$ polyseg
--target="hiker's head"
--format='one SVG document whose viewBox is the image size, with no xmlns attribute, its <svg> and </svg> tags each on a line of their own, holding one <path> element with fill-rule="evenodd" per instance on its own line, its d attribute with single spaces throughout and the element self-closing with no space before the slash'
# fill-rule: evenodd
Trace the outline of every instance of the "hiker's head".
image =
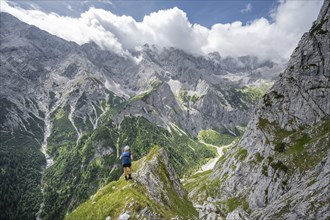
<svg viewBox="0 0 330 220">
<path fill-rule="evenodd" d="M 124 147 L 124 151 L 129 151 L 130 149 L 131 148 L 127 145 Z"/>
</svg>

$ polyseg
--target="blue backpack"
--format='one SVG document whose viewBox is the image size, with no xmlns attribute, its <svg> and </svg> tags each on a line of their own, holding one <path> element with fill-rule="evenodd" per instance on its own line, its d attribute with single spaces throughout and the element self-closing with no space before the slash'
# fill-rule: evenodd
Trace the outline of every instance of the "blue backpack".
<svg viewBox="0 0 330 220">
<path fill-rule="evenodd" d="M 122 165 L 129 164 L 131 164 L 131 153 L 126 151 L 122 153 Z"/>
</svg>

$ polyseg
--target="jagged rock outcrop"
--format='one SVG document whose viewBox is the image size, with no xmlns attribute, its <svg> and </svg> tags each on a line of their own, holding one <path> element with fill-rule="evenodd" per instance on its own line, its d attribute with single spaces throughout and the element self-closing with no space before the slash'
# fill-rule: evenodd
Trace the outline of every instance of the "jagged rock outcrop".
<svg viewBox="0 0 330 220">
<path fill-rule="evenodd" d="M 330 191 L 328 185 L 330 177 L 330 99 L 330 1 L 325 1 L 317 19 L 308 33 L 304 34 L 288 63 L 287 68 L 263 98 L 249 124 L 247 130 L 238 145 L 228 152 L 226 156 L 220 159 L 211 175 L 207 179 L 213 184 L 212 203 L 216 206 L 217 210 L 223 212 L 222 217 L 229 219 L 329 219 L 330 215 L 329 206 Z"/>
<path fill-rule="evenodd" d="M 104 219 L 110 217 L 113 219 L 191 219 L 197 219 L 197 213 L 192 204 L 187 198 L 187 192 L 183 190 L 180 182 L 176 175 L 174 170 L 169 163 L 168 156 L 165 150 L 161 148 L 154 147 L 147 156 L 138 161 L 133 163 L 133 180 L 126 181 L 123 177 L 119 180 L 111 183 L 107 186 L 101 189 L 86 202 L 81 205 L 69 215 L 66 218 L 67 220 L 84 218 L 85 219 Z"/>
<path fill-rule="evenodd" d="M 173 203 L 170 198 L 171 194 L 175 194 L 177 196 L 182 200 L 184 199 L 183 195 L 188 194 L 181 188 L 181 184 L 174 170 L 169 163 L 168 156 L 164 149 L 160 149 L 158 153 L 157 151 L 155 156 L 154 154 L 151 159 L 147 158 L 148 159 L 142 161 L 142 165 L 141 166 L 134 176 L 136 180 L 144 185 L 147 191 L 151 198 L 162 205 L 167 204 Z"/>
</svg>

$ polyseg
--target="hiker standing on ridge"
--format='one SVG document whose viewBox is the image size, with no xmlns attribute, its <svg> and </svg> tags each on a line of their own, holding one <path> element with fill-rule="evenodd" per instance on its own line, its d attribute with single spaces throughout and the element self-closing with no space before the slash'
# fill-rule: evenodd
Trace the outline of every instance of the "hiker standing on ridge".
<svg viewBox="0 0 330 220">
<path fill-rule="evenodd" d="M 124 151 L 120 157 L 124 170 L 124 172 L 125 180 L 132 179 L 131 175 L 132 171 L 131 168 L 131 164 L 133 159 L 133 155 L 130 152 L 130 148 L 127 144 L 124 148 Z M 127 177 L 127 173 L 129 173 L 128 175 L 128 179 Z"/>
</svg>

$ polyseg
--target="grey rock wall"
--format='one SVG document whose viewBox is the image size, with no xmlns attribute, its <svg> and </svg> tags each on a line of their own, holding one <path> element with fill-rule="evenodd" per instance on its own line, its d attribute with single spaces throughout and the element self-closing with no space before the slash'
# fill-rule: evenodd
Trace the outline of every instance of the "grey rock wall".
<svg viewBox="0 0 330 220">
<path fill-rule="evenodd" d="M 249 207 L 242 210 L 242 206 L 238 204 L 235 210 L 227 214 L 227 219 L 246 219 L 246 215 L 250 219 L 328 219 L 330 215 L 329 201 L 330 195 L 328 184 L 330 177 L 329 167 L 330 155 L 330 44 L 330 16 L 329 1 L 325 1 L 319 16 L 308 33 L 304 34 L 288 63 L 287 68 L 263 98 L 256 110 L 241 141 L 228 154 L 225 160 L 218 162 L 210 178 L 212 180 L 219 180 L 219 193 L 213 196 L 218 201 L 226 201 L 230 198 L 236 198 L 247 203 Z M 219 211 L 224 210 L 220 202 L 214 203 Z"/>
</svg>

